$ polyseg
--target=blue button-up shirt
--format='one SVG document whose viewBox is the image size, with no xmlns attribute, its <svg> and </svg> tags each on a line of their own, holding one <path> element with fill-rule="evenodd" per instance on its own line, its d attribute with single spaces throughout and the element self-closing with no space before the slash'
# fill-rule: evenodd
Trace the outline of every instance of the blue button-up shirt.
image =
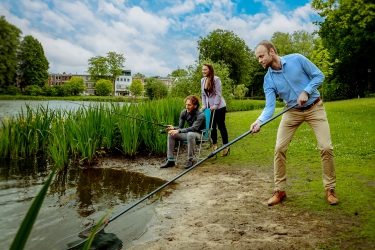
<svg viewBox="0 0 375 250">
<path fill-rule="evenodd" d="M 317 89 L 325 79 L 324 75 L 318 68 L 318 67 L 305 57 L 300 54 L 292 54 L 281 57 L 279 57 L 280 59 L 282 70 L 275 70 L 269 67 L 267 73 L 264 78 L 264 86 L 263 84 L 266 100 L 266 104 L 262 114 L 257 118 L 263 122 L 271 118 L 275 110 L 276 102 L 276 95 L 279 95 L 284 101 L 284 102 L 290 106 L 297 104 L 297 100 L 302 91 L 306 91 L 309 95 L 309 99 L 302 107 L 307 106 L 314 102 L 320 95 L 319 91 Z"/>
</svg>

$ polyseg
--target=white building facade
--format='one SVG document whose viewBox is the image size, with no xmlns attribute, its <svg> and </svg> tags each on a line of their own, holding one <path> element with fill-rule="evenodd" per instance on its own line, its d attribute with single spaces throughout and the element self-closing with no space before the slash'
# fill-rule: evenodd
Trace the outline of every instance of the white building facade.
<svg viewBox="0 0 375 250">
<path fill-rule="evenodd" d="M 127 87 L 131 85 L 132 81 L 132 79 L 131 70 L 122 70 L 122 74 L 116 78 L 115 83 L 115 95 L 122 96 L 127 96 L 131 94 Z"/>
</svg>

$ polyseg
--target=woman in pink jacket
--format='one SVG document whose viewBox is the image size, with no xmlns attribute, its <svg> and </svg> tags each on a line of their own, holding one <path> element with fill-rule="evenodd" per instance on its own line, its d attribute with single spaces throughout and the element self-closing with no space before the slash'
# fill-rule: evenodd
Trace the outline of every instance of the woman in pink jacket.
<svg viewBox="0 0 375 250">
<path fill-rule="evenodd" d="M 211 111 L 215 110 L 214 119 L 212 123 L 212 128 L 211 137 L 213 144 L 212 150 L 215 151 L 217 148 L 217 132 L 216 125 L 220 131 L 222 138 L 223 145 L 228 144 L 228 135 L 225 123 L 226 109 L 226 103 L 222 95 L 222 84 L 220 78 L 214 75 L 214 70 L 212 64 L 205 63 L 202 67 L 202 73 L 204 77 L 201 80 L 202 104 L 202 110 L 208 107 Z M 230 153 L 230 148 L 226 147 L 222 152 L 222 156 L 226 156 Z"/>
</svg>

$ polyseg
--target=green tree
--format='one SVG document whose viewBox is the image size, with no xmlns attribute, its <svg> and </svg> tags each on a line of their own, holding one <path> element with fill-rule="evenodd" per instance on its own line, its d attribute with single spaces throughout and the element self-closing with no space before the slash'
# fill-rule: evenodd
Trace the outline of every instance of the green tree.
<svg viewBox="0 0 375 250">
<path fill-rule="evenodd" d="M 222 90 L 224 98 L 228 101 L 232 99 L 233 93 L 232 95 L 233 81 L 230 77 L 229 68 L 225 63 L 221 62 L 213 62 L 208 59 L 200 62 L 197 61 L 195 65 L 191 65 L 187 66 L 187 76 L 179 78 L 175 81 L 174 85 L 171 90 L 171 95 L 174 97 L 185 97 L 193 94 L 201 97 L 201 79 L 203 78 L 202 71 L 202 67 L 203 63 L 209 63 L 213 66 L 216 76 L 220 77 L 222 84 Z"/>
<path fill-rule="evenodd" d="M 235 88 L 235 89 L 234 93 L 236 98 L 241 99 L 243 99 L 248 92 L 249 90 L 250 89 L 246 88 L 244 84 L 240 84 L 242 85 L 237 85 Z"/>
<path fill-rule="evenodd" d="M 281 56 L 289 54 L 296 53 L 296 52 L 293 47 L 293 42 L 290 34 L 288 33 L 279 32 L 275 32 L 272 36 L 270 40 L 275 46 L 277 50 L 279 56 Z"/>
<path fill-rule="evenodd" d="M 58 92 L 56 87 L 55 89 L 56 86 L 50 86 L 46 84 L 46 86 L 45 84 L 42 88 L 42 90 L 46 96 L 58 96 Z"/>
<path fill-rule="evenodd" d="M 122 54 L 118 54 L 114 52 L 108 52 L 106 57 L 108 66 L 108 70 L 114 84 L 116 78 L 123 73 L 122 72 L 122 71 L 124 67 L 125 60 L 126 60 Z"/>
<path fill-rule="evenodd" d="M 275 46 L 279 55 L 281 56 L 294 53 L 298 53 L 303 55 L 309 59 L 314 48 L 314 35 L 307 32 L 308 31 L 299 30 L 301 31 L 296 31 L 291 34 L 279 32 L 275 32 L 270 40 Z"/>
<path fill-rule="evenodd" d="M 65 96 L 69 96 L 70 93 L 67 91 L 67 87 L 66 89 L 65 86 L 56 85 L 52 87 L 56 93 L 57 96 L 61 97 Z M 50 92 L 46 92 L 47 94 Z"/>
<path fill-rule="evenodd" d="M 327 78 L 328 80 L 331 76 L 333 71 L 333 64 L 334 64 L 330 59 L 330 55 L 327 49 L 323 46 L 321 38 L 317 38 L 315 42 L 315 47 L 313 52 L 312 52 L 310 60 L 322 71 L 325 76 L 325 80 L 320 87 L 319 91 L 321 92 L 322 96 L 322 98 L 328 97 L 328 101 L 329 100 L 331 99 L 329 95 L 327 97 L 325 91 L 328 90 L 324 88 L 327 83 Z"/>
<path fill-rule="evenodd" d="M 147 77 L 143 74 L 139 72 L 135 74 L 133 74 L 133 77 L 145 78 Z"/>
<path fill-rule="evenodd" d="M 27 85 L 29 86 L 25 87 L 24 92 L 25 95 L 35 96 L 42 95 L 43 93 L 42 88 L 40 86 L 36 85 Z"/>
<path fill-rule="evenodd" d="M 88 68 L 88 72 L 93 80 L 96 81 L 102 79 L 108 79 L 112 81 L 113 87 L 113 92 L 114 90 L 115 79 L 122 73 L 122 68 L 123 70 L 124 66 L 125 59 L 122 54 L 118 54 L 115 52 L 108 52 L 106 57 L 100 56 L 93 57 L 89 58 L 88 62 L 89 66 Z"/>
<path fill-rule="evenodd" d="M 107 60 L 105 57 L 101 56 L 95 56 L 97 57 L 92 57 L 88 59 L 88 66 L 89 64 L 88 71 L 89 75 L 90 73 L 91 78 L 93 81 L 97 81 L 101 79 L 109 79 L 109 65 L 107 64 Z"/>
<path fill-rule="evenodd" d="M 72 76 L 72 78 L 64 84 L 69 92 L 72 94 L 70 95 L 77 95 L 83 92 L 84 92 L 85 88 L 84 80 L 80 77 L 74 76 Z"/>
<path fill-rule="evenodd" d="M 188 75 L 188 71 L 184 69 L 182 69 L 178 67 L 176 70 L 172 71 L 172 73 L 167 75 L 170 76 L 171 76 L 175 78 L 180 77 L 186 77 Z"/>
<path fill-rule="evenodd" d="M 249 82 L 245 85 L 249 90 L 248 95 L 253 99 L 264 99 L 265 97 L 263 87 L 264 77 L 267 71 L 262 66 L 258 61 L 254 54 L 250 61 L 250 68 L 249 66 L 250 72 L 250 77 Z"/>
<path fill-rule="evenodd" d="M 20 43 L 20 39 L 21 37 L 22 31 L 15 26 L 11 24 L 6 21 L 4 16 L 1 16 L 0 19 L 0 87 L 4 88 L 9 85 L 15 84 L 15 77 L 18 63 L 17 54 L 17 50 Z"/>
<path fill-rule="evenodd" d="M 34 38 L 30 35 L 24 37 L 20 45 L 18 56 L 18 69 L 22 87 L 29 85 L 37 85 L 43 87 L 46 83 L 49 75 L 48 72 L 49 67 L 49 63 L 46 57 L 45 57 L 43 48 L 41 44 L 38 40 Z"/>
<path fill-rule="evenodd" d="M 101 79 L 97 81 L 95 85 L 96 93 L 96 95 L 103 96 L 107 96 L 113 92 L 113 85 L 111 81 L 109 80 L 103 79 Z"/>
<path fill-rule="evenodd" d="M 18 92 L 19 94 L 19 89 L 13 85 L 8 85 L 5 90 L 5 94 L 12 95 L 17 95 Z"/>
<path fill-rule="evenodd" d="M 142 83 L 139 79 L 133 79 L 131 84 L 132 85 L 128 86 L 128 89 L 136 99 L 137 96 L 143 95 L 142 94 L 144 90 L 144 87 Z"/>
<path fill-rule="evenodd" d="M 151 100 L 154 99 L 159 99 L 167 97 L 168 93 L 168 87 L 162 82 L 161 81 L 154 78 L 146 78 L 145 81 L 146 82 L 145 89 L 146 94 Z"/>
<path fill-rule="evenodd" d="M 205 59 L 209 59 L 213 62 L 221 62 L 225 64 L 229 67 L 230 73 L 230 77 L 233 81 L 234 85 L 242 84 L 246 84 L 249 79 L 249 67 L 250 59 L 253 53 L 248 47 L 243 40 L 231 31 L 217 29 L 209 34 L 205 39 L 201 37 L 198 41 L 199 61 L 201 61 Z"/>
<path fill-rule="evenodd" d="M 324 20 L 316 23 L 320 26 L 319 35 L 322 39 L 323 45 L 328 51 L 330 55 L 330 60 L 333 65 L 333 71 L 332 76 L 328 79 L 330 83 L 336 83 L 334 99 L 342 99 L 353 98 L 359 96 L 363 96 L 372 91 L 369 87 L 369 70 L 374 71 L 375 67 L 375 31 L 375 3 L 371 0 L 313 0 L 312 6 Z"/>
</svg>

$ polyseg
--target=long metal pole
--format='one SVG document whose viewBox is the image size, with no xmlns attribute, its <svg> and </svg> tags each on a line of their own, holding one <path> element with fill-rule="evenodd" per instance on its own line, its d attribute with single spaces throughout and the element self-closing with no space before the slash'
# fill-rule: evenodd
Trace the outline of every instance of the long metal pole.
<svg viewBox="0 0 375 250">
<path fill-rule="evenodd" d="M 238 141 L 246 136 L 252 132 L 248 131 L 243 134 L 235 139 L 229 142 L 216 150 L 198 162 L 188 169 L 184 171 L 180 174 L 166 183 L 161 186 L 142 198 L 127 208 L 116 215 L 112 217 L 108 220 L 108 223 L 114 220 L 131 209 L 139 204 L 146 199 L 150 197 L 179 178 L 195 168 L 196 167 L 222 150 L 227 147 Z M 296 103 L 296 105 L 289 107 L 281 112 L 262 123 L 261 127 L 265 125 L 296 106 L 298 105 Z"/>
</svg>

